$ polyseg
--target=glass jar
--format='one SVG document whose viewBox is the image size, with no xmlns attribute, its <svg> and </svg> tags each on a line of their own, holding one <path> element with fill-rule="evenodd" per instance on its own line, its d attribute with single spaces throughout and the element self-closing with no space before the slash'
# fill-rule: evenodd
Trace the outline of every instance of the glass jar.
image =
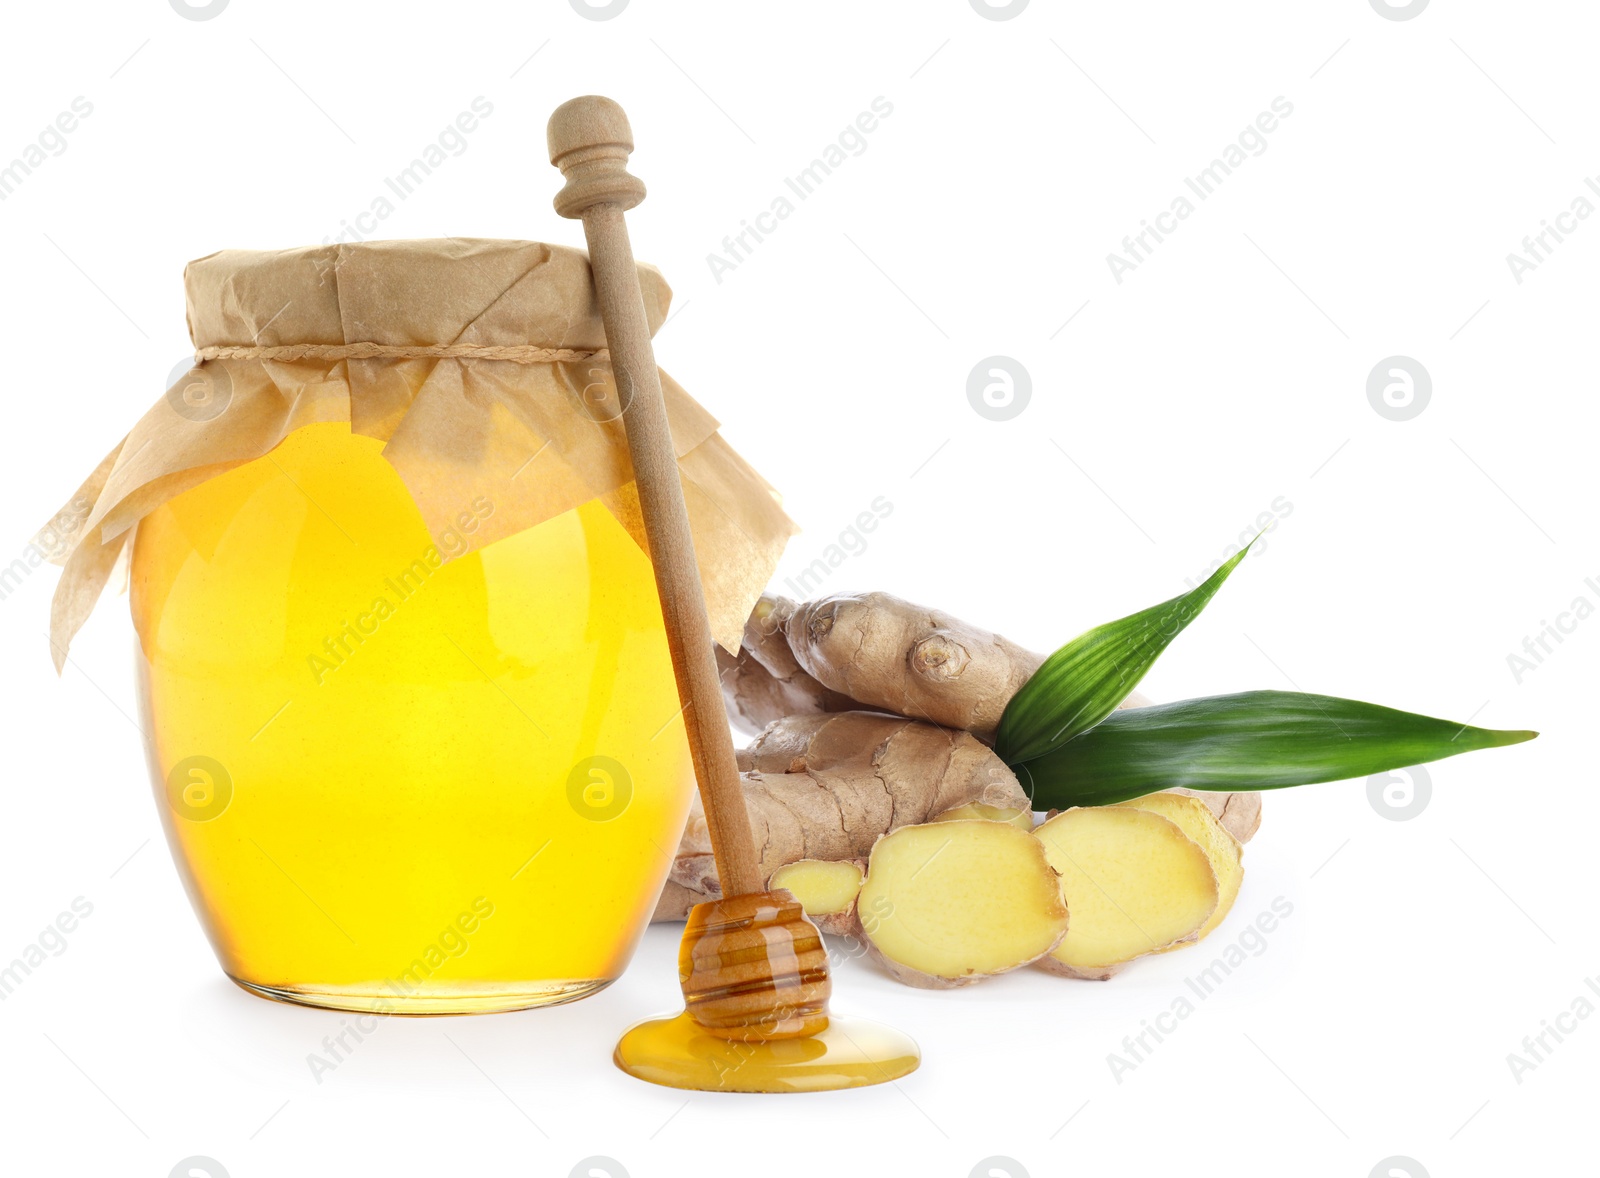
<svg viewBox="0 0 1600 1178">
<path fill-rule="evenodd" d="M 183 279 L 196 365 L 145 412 L 57 515 L 76 524 L 51 610 L 51 649 L 58 671 L 121 558 L 128 556 L 148 761 L 172 855 L 224 971 L 246 989 L 273 998 L 350 1010 L 435 1013 L 502 1010 L 560 1002 L 592 993 L 620 975 L 650 916 L 680 839 L 694 780 L 590 265 L 582 251 L 538 242 L 453 238 L 219 252 L 189 263 Z M 718 434 L 716 420 L 663 372 L 662 383 L 713 633 L 734 650 L 793 528 L 771 487 Z M 659 271 L 638 267 L 651 332 L 665 323 L 672 293 Z"/>
<path fill-rule="evenodd" d="M 379 442 L 328 422 L 299 427 L 267 454 L 180 493 L 139 522 L 131 564 L 131 593 L 152 777 L 174 859 L 226 974 L 244 988 L 274 998 L 340 1009 L 430 1013 L 506 1010 L 578 999 L 605 986 L 622 971 L 648 919 L 684 822 L 694 782 L 649 559 L 598 499 L 470 552 L 466 548 L 498 507 L 487 495 L 461 503 L 455 536 L 433 537 Z"/>
</svg>

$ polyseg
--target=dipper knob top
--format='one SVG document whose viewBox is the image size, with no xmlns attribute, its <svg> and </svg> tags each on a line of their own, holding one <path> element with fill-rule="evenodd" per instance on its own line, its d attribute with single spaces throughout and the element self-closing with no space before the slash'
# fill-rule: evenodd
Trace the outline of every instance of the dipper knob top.
<svg viewBox="0 0 1600 1178">
<path fill-rule="evenodd" d="M 567 183 L 554 199 L 554 207 L 562 217 L 581 218 L 586 211 L 600 205 L 612 205 L 623 211 L 640 203 L 646 194 L 644 183 L 627 172 L 627 161 L 634 145 L 628 118 L 620 105 L 609 98 L 593 95 L 574 98 L 559 106 L 548 121 L 547 139 L 550 161 L 562 171 Z"/>
</svg>

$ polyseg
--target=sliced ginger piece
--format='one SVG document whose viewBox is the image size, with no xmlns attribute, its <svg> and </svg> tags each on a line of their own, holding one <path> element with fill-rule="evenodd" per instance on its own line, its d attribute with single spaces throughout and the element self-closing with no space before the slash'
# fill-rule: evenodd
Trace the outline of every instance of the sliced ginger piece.
<svg viewBox="0 0 1600 1178">
<path fill-rule="evenodd" d="M 1114 806 L 1073 808 L 1062 812 L 1033 831 L 1045 849 L 1050 863 L 1060 874 L 1062 895 L 1072 915 L 1071 927 L 1060 945 L 1039 963 L 1049 970 L 1076 977 L 1105 979 L 1136 957 L 1194 938 L 1218 906 L 1219 885 L 1205 851 L 1174 822 L 1153 810 Z"/>
<path fill-rule="evenodd" d="M 973 819 L 1003 822 L 1029 832 L 1033 827 L 1033 813 L 1028 807 L 1002 807 L 979 802 L 970 802 L 945 811 L 931 818 L 929 822 L 942 822 L 968 820 Z"/>
<path fill-rule="evenodd" d="M 768 886 L 772 889 L 786 889 L 800 902 L 807 916 L 823 933 L 846 934 L 854 930 L 857 898 L 864 875 L 863 865 L 857 860 L 832 860 L 804 859 L 783 866 L 773 873 Z"/>
<path fill-rule="evenodd" d="M 857 902 L 857 925 L 873 953 L 897 980 L 927 989 L 960 986 L 1034 962 L 1054 949 L 1066 933 L 1068 916 L 1058 879 L 1039 840 L 1006 822 L 970 819 L 905 826 L 881 838 L 874 846 Z"/>
<path fill-rule="evenodd" d="M 1160 814 L 1176 824 L 1207 856 L 1217 881 L 1218 897 L 1216 908 L 1196 933 L 1195 941 L 1203 939 L 1221 923 L 1231 909 L 1239 892 L 1244 874 L 1241 843 L 1223 826 L 1219 817 L 1203 798 L 1172 793 L 1158 793 L 1120 803 L 1122 807 L 1143 809 Z M 1164 947 L 1163 952 L 1190 943 L 1186 941 Z"/>
</svg>

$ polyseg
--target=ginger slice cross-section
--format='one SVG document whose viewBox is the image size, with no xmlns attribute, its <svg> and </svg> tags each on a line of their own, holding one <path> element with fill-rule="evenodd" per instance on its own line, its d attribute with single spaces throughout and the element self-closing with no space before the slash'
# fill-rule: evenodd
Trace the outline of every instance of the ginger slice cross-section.
<svg viewBox="0 0 1600 1178">
<path fill-rule="evenodd" d="M 893 976 L 909 984 L 932 988 L 959 986 L 1030 963 L 1050 952 L 1066 933 L 1068 917 L 1057 877 L 1037 839 L 1004 821 L 964 820 L 906 826 L 880 839 L 874 847 L 857 901 L 857 918 L 866 942 Z"/>
<path fill-rule="evenodd" d="M 1046 968 L 1075 977 L 1104 979 L 1133 958 L 1193 939 L 1218 906 L 1218 881 L 1205 852 L 1172 821 L 1153 811 L 1112 806 L 1075 808 L 1062 812 L 1034 830 L 1052 865 L 1060 874 L 1062 893 L 1072 921 L 1063 942 L 1041 964 Z"/>
</svg>

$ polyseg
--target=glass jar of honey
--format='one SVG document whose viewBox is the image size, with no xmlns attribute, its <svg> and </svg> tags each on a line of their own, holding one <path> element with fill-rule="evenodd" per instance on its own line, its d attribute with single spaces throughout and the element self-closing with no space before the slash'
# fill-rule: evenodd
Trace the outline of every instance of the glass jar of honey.
<svg viewBox="0 0 1600 1178">
<path fill-rule="evenodd" d="M 341 1009 L 423 1014 L 514 1009 L 571 1000 L 602 989 L 624 969 L 668 871 L 694 788 L 688 749 L 649 558 L 645 551 L 584 255 L 534 243 L 450 240 L 214 255 L 189 267 L 190 326 L 201 362 L 139 425 L 84 489 L 95 506 L 57 594 L 56 641 L 63 650 L 119 552 L 127 551 L 148 764 L 173 858 L 226 975 L 261 996 Z M 715 422 L 668 381 L 672 418 L 715 629 L 733 637 L 791 530 L 768 487 L 715 435 Z M 655 327 L 670 297 L 656 272 L 641 267 Z"/>
</svg>

